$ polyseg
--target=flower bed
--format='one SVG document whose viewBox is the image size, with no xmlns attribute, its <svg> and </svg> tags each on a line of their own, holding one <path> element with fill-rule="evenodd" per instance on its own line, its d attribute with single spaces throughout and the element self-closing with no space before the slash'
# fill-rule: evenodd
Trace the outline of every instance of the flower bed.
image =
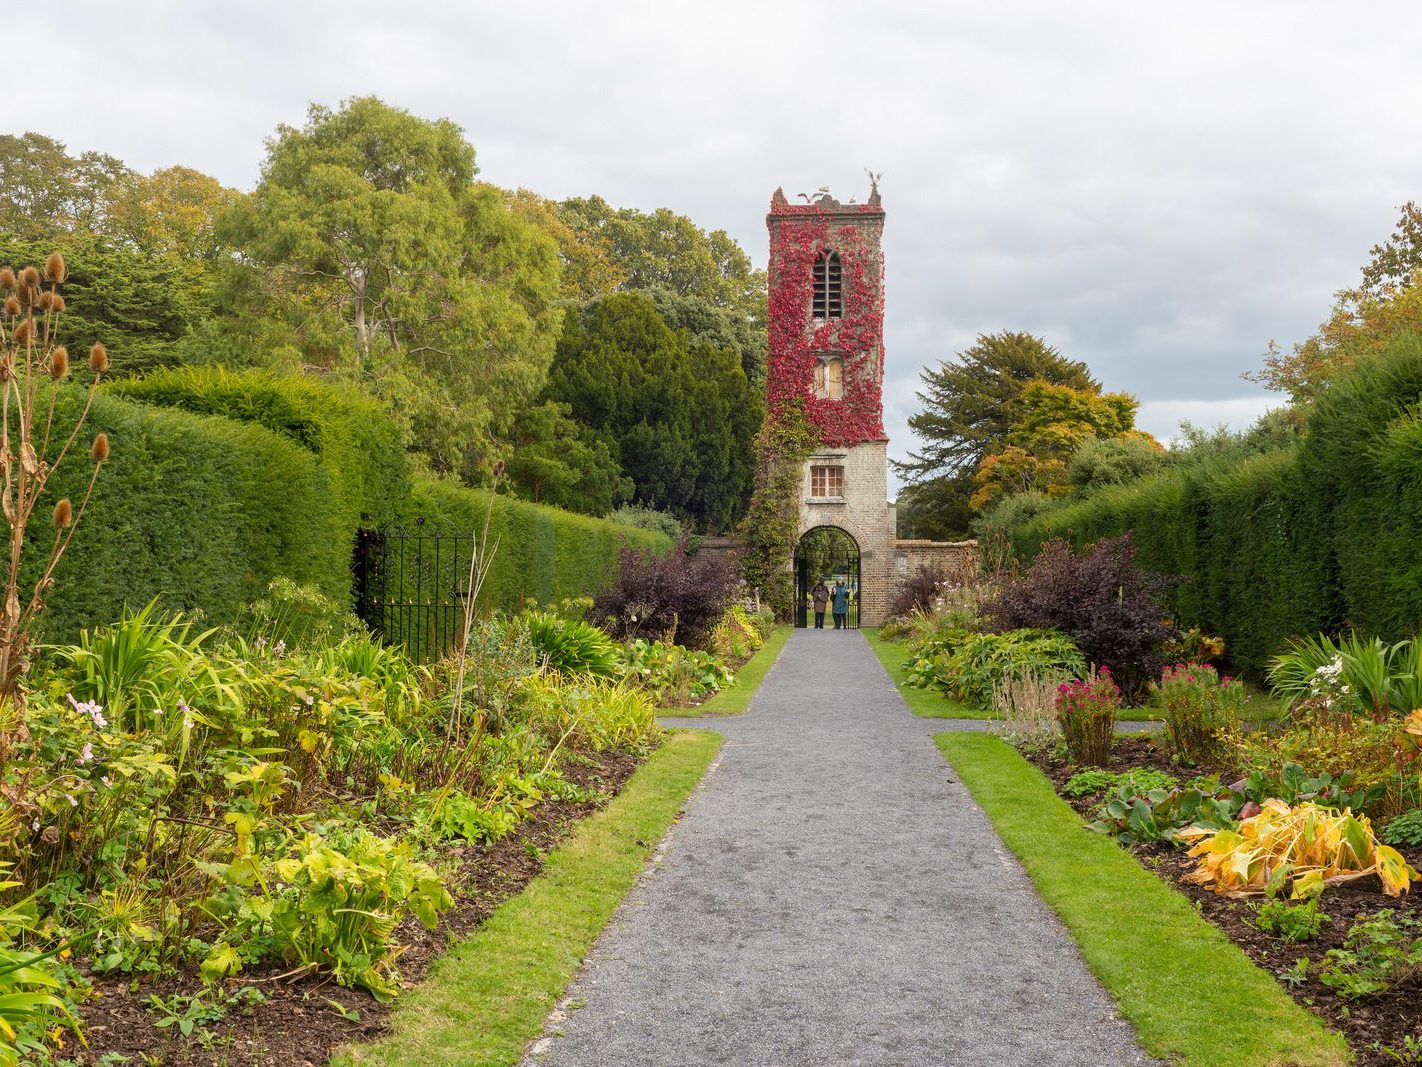
<svg viewBox="0 0 1422 1067">
<path fill-rule="evenodd" d="M 1331 951 L 1359 956 L 1359 945 L 1348 946 L 1349 931 L 1355 923 L 1389 910 L 1405 929 L 1410 922 L 1420 924 L 1412 936 L 1422 936 L 1422 898 L 1413 893 L 1395 897 L 1386 894 L 1376 876 L 1328 887 L 1319 899 L 1318 911 L 1329 918 L 1308 941 L 1296 942 L 1260 929 L 1259 898 L 1230 898 L 1186 879 L 1198 866 L 1185 849 L 1163 841 L 1139 841 L 1125 845 L 1142 863 L 1193 901 L 1201 914 L 1235 941 L 1257 964 L 1272 973 L 1296 1000 L 1343 1033 L 1356 1053 L 1359 1066 L 1419 1062 L 1413 1042 L 1422 1029 L 1422 967 L 1401 967 L 1401 978 L 1389 990 L 1348 998 L 1324 981 L 1322 965 Z M 1226 784 L 1246 777 L 1237 769 L 1218 763 L 1183 767 L 1172 763 L 1157 741 L 1147 738 L 1118 738 L 1112 755 L 1102 770 L 1116 775 L 1145 771 L 1183 781 L 1197 776 L 1212 776 Z M 1105 789 L 1077 795 L 1065 787 L 1083 770 L 1049 748 L 1022 752 L 1051 780 L 1059 795 L 1089 823 L 1098 822 Z M 1422 862 L 1422 848 L 1400 845 L 1399 852 L 1415 866 Z M 1347 978 L 1347 967 L 1338 972 Z"/>
</svg>

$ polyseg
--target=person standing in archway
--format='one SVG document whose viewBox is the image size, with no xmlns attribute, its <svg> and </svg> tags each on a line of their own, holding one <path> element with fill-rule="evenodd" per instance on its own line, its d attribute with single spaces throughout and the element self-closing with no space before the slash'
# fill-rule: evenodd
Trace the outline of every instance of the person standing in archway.
<svg viewBox="0 0 1422 1067">
<path fill-rule="evenodd" d="M 815 618 L 814 629 L 824 629 L 824 619 L 826 608 L 830 598 L 830 592 L 822 577 L 811 591 Z"/>
<path fill-rule="evenodd" d="M 838 579 L 832 594 L 834 629 L 847 629 L 847 618 L 849 603 L 849 592 L 843 579 Z"/>
</svg>

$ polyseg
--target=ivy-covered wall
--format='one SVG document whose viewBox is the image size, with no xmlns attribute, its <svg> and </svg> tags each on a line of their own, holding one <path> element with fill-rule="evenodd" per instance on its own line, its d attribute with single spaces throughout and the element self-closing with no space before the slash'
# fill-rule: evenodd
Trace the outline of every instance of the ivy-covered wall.
<svg viewBox="0 0 1422 1067">
<path fill-rule="evenodd" d="M 882 411 L 883 351 L 883 258 L 880 244 L 885 215 L 875 194 L 868 203 L 842 205 L 830 200 L 792 206 L 777 189 L 766 221 L 770 234 L 768 332 L 768 395 L 770 412 L 779 412 L 790 400 L 799 398 L 809 419 L 819 430 L 821 444 L 837 448 L 886 439 Z M 843 314 L 840 318 L 810 319 L 815 259 L 824 251 L 836 251 L 841 263 Z M 840 352 L 844 360 L 844 394 L 842 400 L 817 397 L 814 392 L 815 368 L 821 353 Z"/>
</svg>

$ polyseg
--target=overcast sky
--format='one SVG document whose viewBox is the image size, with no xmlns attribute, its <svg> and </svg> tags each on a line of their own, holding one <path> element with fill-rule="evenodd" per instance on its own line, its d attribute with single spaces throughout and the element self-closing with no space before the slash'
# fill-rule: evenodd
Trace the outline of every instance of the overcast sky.
<svg viewBox="0 0 1422 1067">
<path fill-rule="evenodd" d="M 886 417 L 894 455 L 905 451 L 918 373 L 990 330 L 1027 329 L 1088 364 L 1106 386 L 1138 395 L 1143 429 L 1168 438 L 1180 419 L 1246 426 L 1272 398 L 1244 380 L 1272 337 L 1287 345 L 1308 335 L 1327 313 L 1333 291 L 1355 283 L 1370 246 L 1389 235 L 1400 203 L 1422 196 L 1422 10 L 1415 3 L 1231 2 L 826 2 L 603 3 L 475 2 L 79 2 L 64 6 L 58 31 L 38 31 L 8 78 L 5 126 L 40 130 L 79 150 L 104 149 L 143 171 L 182 162 L 246 190 L 255 183 L 266 137 L 279 122 L 301 123 L 307 104 L 372 93 L 423 116 L 453 118 L 476 147 L 483 178 L 557 197 L 598 193 L 619 206 L 668 207 L 734 235 L 761 266 L 766 256 L 765 210 L 777 184 L 792 196 L 828 183 L 841 199 L 867 193 L 866 167 L 882 172 L 888 270 Z"/>
</svg>

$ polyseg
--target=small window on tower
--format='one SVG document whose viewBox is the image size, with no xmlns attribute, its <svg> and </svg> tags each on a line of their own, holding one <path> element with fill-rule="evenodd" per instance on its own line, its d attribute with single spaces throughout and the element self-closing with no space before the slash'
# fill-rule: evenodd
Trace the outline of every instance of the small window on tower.
<svg viewBox="0 0 1422 1067">
<path fill-rule="evenodd" d="M 827 250 L 820 253 L 814 264 L 813 283 L 812 312 L 813 317 L 822 319 L 842 317 L 842 281 L 840 260 L 837 253 Z"/>
<path fill-rule="evenodd" d="M 811 498 L 838 498 L 843 496 L 843 466 L 820 466 L 811 466 Z"/>
<path fill-rule="evenodd" d="M 815 368 L 814 393 L 818 399 L 842 400 L 844 395 L 843 378 L 843 361 L 839 356 L 819 360 Z"/>
</svg>

